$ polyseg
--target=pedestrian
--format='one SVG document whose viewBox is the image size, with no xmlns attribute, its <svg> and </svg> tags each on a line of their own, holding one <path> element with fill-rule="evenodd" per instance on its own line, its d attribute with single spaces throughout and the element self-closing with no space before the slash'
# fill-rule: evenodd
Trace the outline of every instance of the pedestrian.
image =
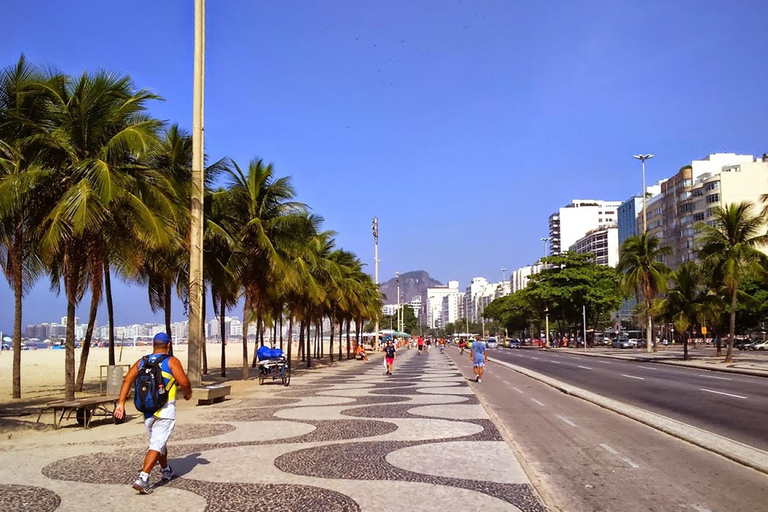
<svg viewBox="0 0 768 512">
<path fill-rule="evenodd" d="M 421 355 L 423 353 L 424 347 L 424 341 L 423 337 L 419 337 L 417 341 L 418 350 L 418 354 Z"/>
<path fill-rule="evenodd" d="M 466 345 L 466 342 L 464 338 L 460 338 L 459 343 L 460 355 L 463 355 Z"/>
<path fill-rule="evenodd" d="M 471 355 L 473 362 L 473 370 L 476 376 L 476 382 L 480 383 L 483 373 L 484 366 L 486 365 L 488 360 L 487 351 L 487 346 L 483 340 L 478 339 L 472 343 L 471 350 Z"/>
<path fill-rule="evenodd" d="M 431 338 L 428 338 L 426 342 L 427 351 L 429 354 L 431 347 Z"/>
<path fill-rule="evenodd" d="M 396 357 L 396 348 L 390 339 L 384 349 L 385 355 L 386 371 L 386 375 L 392 375 L 393 364 Z"/>
<path fill-rule="evenodd" d="M 150 494 L 153 488 L 149 485 L 149 476 L 155 464 L 159 462 L 163 481 L 170 481 L 174 475 L 173 471 L 167 460 L 167 443 L 175 425 L 177 388 L 181 389 L 185 400 L 190 400 L 192 393 L 191 386 L 179 360 L 168 354 L 171 346 L 171 338 L 162 332 L 155 335 L 153 341 L 153 353 L 138 360 L 130 369 L 123 382 L 114 415 L 117 420 L 123 420 L 125 413 L 125 405 L 131 385 L 136 381 L 134 399 L 137 409 L 144 411 L 144 421 L 149 437 L 149 448 L 146 454 L 142 468 L 132 487 L 141 494 Z"/>
</svg>

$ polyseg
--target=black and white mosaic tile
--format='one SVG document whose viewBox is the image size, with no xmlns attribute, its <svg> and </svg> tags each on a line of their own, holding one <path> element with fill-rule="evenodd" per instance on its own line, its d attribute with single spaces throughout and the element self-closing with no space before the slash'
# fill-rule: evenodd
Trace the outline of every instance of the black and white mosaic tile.
<svg viewBox="0 0 768 512">
<path fill-rule="evenodd" d="M 45 488 L 21 485 L 0 485 L 0 510 L 4 512 L 49 512 L 58 508 L 61 503 L 61 498 L 54 492 Z"/>
</svg>

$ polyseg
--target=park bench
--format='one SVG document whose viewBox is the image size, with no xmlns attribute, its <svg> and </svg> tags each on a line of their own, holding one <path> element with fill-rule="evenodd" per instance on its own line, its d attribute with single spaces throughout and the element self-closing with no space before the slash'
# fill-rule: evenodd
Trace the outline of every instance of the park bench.
<svg viewBox="0 0 768 512">
<path fill-rule="evenodd" d="M 63 420 L 65 415 L 68 421 L 71 417 L 73 412 L 75 412 L 75 418 L 78 424 L 88 429 L 94 417 L 111 417 L 113 421 L 117 422 L 113 415 L 118 400 L 118 396 L 99 396 L 93 397 L 81 398 L 69 401 L 64 400 L 60 400 L 47 403 L 40 411 L 37 420 L 38 423 L 45 411 L 52 410 L 55 429 L 59 429 Z"/>
<path fill-rule="evenodd" d="M 198 399 L 197 405 L 208 405 L 221 402 L 231 393 L 231 386 L 225 385 L 210 385 L 193 389 L 193 396 Z"/>
</svg>

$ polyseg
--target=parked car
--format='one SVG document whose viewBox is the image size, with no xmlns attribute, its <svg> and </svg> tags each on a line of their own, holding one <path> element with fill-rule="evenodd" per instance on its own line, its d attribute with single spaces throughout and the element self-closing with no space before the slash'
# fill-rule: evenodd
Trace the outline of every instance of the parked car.
<svg viewBox="0 0 768 512">
<path fill-rule="evenodd" d="M 761 351 L 766 350 L 768 349 L 768 341 L 759 341 L 750 345 L 749 349 L 752 350 L 757 350 Z"/>
<path fill-rule="evenodd" d="M 633 345 L 631 343 L 632 340 L 628 339 L 618 340 L 620 339 L 614 339 L 611 344 L 612 348 L 620 348 L 618 349 L 631 348 L 636 347 L 636 345 L 637 344 Z M 637 340 L 634 340 L 636 344 Z"/>
<path fill-rule="evenodd" d="M 521 348 L 521 341 L 517 339 L 513 339 L 509 341 L 509 348 Z"/>
<path fill-rule="evenodd" d="M 756 342 L 749 340 L 734 340 L 734 347 L 740 350 L 749 350 L 751 346 L 758 342 Z M 722 347 L 726 347 L 728 343 L 728 339 L 723 339 L 721 345 Z"/>
</svg>

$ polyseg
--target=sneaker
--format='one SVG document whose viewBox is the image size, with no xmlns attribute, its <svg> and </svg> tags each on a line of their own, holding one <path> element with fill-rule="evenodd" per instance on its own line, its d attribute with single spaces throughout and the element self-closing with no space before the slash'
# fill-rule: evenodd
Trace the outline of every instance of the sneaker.
<svg viewBox="0 0 768 512">
<path fill-rule="evenodd" d="M 152 493 L 152 487 L 149 485 L 148 480 L 146 481 L 139 477 L 134 482 L 132 485 L 133 488 L 141 494 L 148 494 Z"/>
<path fill-rule="evenodd" d="M 476 382 L 480 382 L 480 377 L 478 376 L 476 376 Z"/>
<path fill-rule="evenodd" d="M 481 383 L 482 382 L 480 378 L 478 378 L 476 382 L 479 383 Z"/>
<path fill-rule="evenodd" d="M 175 475 L 170 465 L 170 463 L 166 468 L 162 469 L 161 468 L 162 478 L 161 476 L 162 481 L 169 481 L 173 479 Z"/>
</svg>

